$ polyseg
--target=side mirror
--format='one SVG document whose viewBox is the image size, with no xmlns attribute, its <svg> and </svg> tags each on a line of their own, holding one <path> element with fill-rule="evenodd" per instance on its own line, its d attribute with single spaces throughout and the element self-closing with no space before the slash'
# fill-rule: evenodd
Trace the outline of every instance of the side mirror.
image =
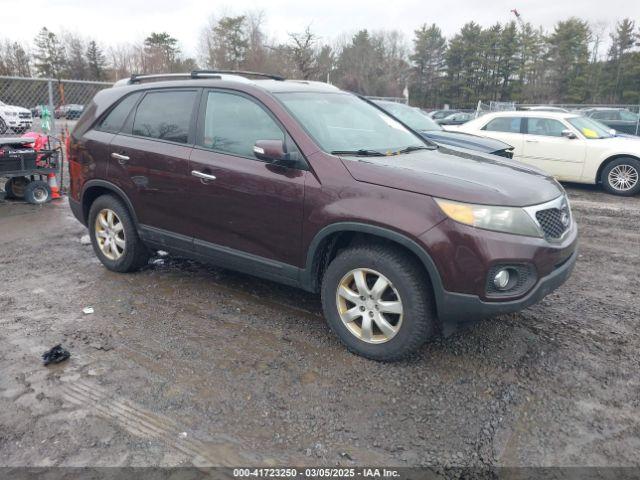
<svg viewBox="0 0 640 480">
<path fill-rule="evenodd" d="M 288 153 L 286 152 L 284 142 L 280 140 L 257 140 L 253 148 L 253 152 L 256 158 L 267 162 L 285 165 L 291 161 Z"/>
<path fill-rule="evenodd" d="M 569 139 L 576 139 L 577 137 L 577 135 L 572 131 L 568 129 L 561 131 L 563 137 L 565 137 Z"/>
</svg>

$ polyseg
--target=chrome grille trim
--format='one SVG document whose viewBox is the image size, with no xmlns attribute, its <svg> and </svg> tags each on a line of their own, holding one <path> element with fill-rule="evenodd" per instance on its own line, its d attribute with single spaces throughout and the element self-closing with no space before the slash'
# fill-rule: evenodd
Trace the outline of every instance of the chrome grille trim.
<svg viewBox="0 0 640 480">
<path fill-rule="evenodd" d="M 565 193 L 555 199 L 542 204 L 524 207 L 524 209 L 537 226 L 542 236 L 548 241 L 552 243 L 561 241 L 571 230 L 573 223 L 573 217 L 571 212 L 570 203 Z M 562 234 L 558 237 L 550 236 L 538 219 L 538 214 L 537 213 L 555 209 L 566 212 L 568 216 L 568 223 Z"/>
</svg>

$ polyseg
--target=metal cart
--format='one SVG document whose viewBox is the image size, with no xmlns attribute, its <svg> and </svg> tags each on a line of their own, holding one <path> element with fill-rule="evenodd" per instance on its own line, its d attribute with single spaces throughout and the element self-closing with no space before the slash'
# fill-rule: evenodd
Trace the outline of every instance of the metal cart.
<svg viewBox="0 0 640 480">
<path fill-rule="evenodd" d="M 56 192 L 53 192 L 48 180 L 52 173 L 54 180 L 56 175 L 60 170 L 62 157 L 60 148 L 51 148 L 52 138 L 48 137 L 45 145 L 40 148 L 33 148 L 34 139 L 30 137 L 8 137 L 0 139 L 0 177 L 8 178 L 4 186 L 5 198 L 22 198 L 26 201 L 33 204 L 42 204 L 50 201 Z"/>
</svg>

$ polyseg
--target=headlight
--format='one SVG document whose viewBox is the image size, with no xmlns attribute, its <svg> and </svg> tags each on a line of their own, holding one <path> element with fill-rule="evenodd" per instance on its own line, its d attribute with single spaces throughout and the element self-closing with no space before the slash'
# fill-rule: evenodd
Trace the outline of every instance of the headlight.
<svg viewBox="0 0 640 480">
<path fill-rule="evenodd" d="M 479 228 L 507 233 L 537 237 L 542 237 L 541 232 L 533 220 L 522 208 L 516 207 L 509 207 L 493 206 L 470 204 L 435 198 L 434 199 L 441 209 L 449 218 L 461 223 Z"/>
<path fill-rule="evenodd" d="M 17 116 L 17 113 L 12 111 L 5 111 L 5 115 L 10 116 Z"/>
</svg>

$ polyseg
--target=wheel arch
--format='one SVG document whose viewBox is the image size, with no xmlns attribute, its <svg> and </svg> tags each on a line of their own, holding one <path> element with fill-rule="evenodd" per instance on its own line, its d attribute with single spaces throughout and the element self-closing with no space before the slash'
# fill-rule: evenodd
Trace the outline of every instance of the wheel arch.
<svg viewBox="0 0 640 480">
<path fill-rule="evenodd" d="M 108 194 L 112 195 L 124 202 L 137 228 L 138 224 L 136 213 L 131 202 L 126 194 L 121 188 L 110 182 L 102 180 L 91 180 L 86 183 L 83 190 L 81 199 L 83 224 L 87 225 L 89 212 L 92 204 L 100 195 Z"/>
<path fill-rule="evenodd" d="M 603 160 L 598 168 L 596 175 L 595 182 L 597 184 L 602 183 L 602 173 L 608 164 L 618 159 L 623 158 L 630 158 L 640 162 L 640 157 L 632 154 L 622 154 L 615 154 L 610 156 Z"/>
<path fill-rule="evenodd" d="M 402 233 L 383 227 L 353 222 L 340 222 L 323 227 L 314 237 L 307 251 L 305 267 L 301 272 L 301 285 L 307 290 L 314 292 L 319 291 L 322 276 L 326 267 L 340 249 L 357 242 L 368 240 L 382 242 L 398 246 L 407 251 L 420 261 L 430 281 L 433 291 L 437 310 L 443 295 L 443 287 L 440 275 L 435 264 L 430 255 L 413 240 Z"/>
</svg>

